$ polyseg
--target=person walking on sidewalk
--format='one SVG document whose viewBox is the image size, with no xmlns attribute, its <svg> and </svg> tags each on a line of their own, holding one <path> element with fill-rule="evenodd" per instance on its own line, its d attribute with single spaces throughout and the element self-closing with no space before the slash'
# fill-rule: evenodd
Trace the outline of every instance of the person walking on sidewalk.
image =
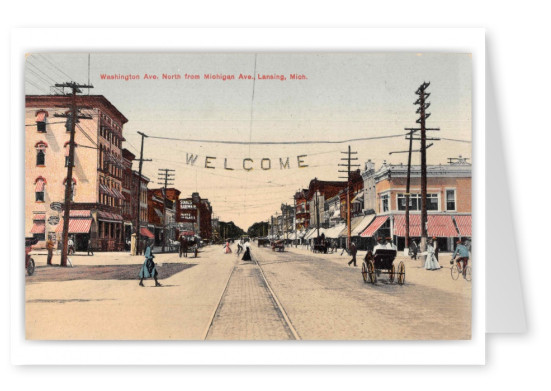
<svg viewBox="0 0 551 391">
<path fill-rule="evenodd" d="M 50 238 L 49 238 L 46 245 L 47 249 L 47 265 L 52 265 L 52 261 L 54 245 L 53 240 Z"/>
<path fill-rule="evenodd" d="M 453 264 L 454 261 L 457 255 L 458 256 L 457 263 L 459 267 L 462 272 L 464 279 L 466 275 L 466 267 L 468 264 L 469 257 L 469 253 L 468 248 L 463 244 L 464 243 L 460 240 L 457 241 L 457 246 L 452 256 L 452 261 L 451 259 L 450 264 Z M 463 265 L 461 265 L 461 262 L 463 262 Z"/>
<path fill-rule="evenodd" d="M 355 243 L 351 243 L 350 254 L 352 255 L 352 259 L 348 262 L 348 266 L 349 266 L 353 263 L 355 267 L 357 266 L 356 259 L 357 251 Z"/>
<path fill-rule="evenodd" d="M 146 247 L 145 254 L 145 260 L 143 264 L 139 274 L 140 280 L 139 285 L 143 287 L 143 278 L 154 278 L 156 287 L 162 286 L 157 279 L 158 273 L 155 264 L 153 260 L 154 257 L 153 252 L 153 244 L 152 242 Z"/>
<path fill-rule="evenodd" d="M 92 255 L 92 256 L 94 255 L 92 243 L 92 241 L 89 237 L 87 244 L 87 255 Z"/>
</svg>

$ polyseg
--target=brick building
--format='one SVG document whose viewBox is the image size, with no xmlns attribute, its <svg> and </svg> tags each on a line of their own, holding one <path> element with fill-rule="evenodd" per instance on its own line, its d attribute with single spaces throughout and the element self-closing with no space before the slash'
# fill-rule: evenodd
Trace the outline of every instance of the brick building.
<svg viewBox="0 0 551 391">
<path fill-rule="evenodd" d="M 193 192 L 191 197 L 179 199 L 179 209 L 176 215 L 176 220 L 180 231 L 192 231 L 203 239 L 206 240 L 213 240 L 212 225 L 212 207 L 208 199 L 202 199 L 198 192 Z"/>
<path fill-rule="evenodd" d="M 89 238 L 98 250 L 122 250 L 124 246 L 122 209 L 124 197 L 122 193 L 122 179 L 124 168 L 122 155 L 123 125 L 129 120 L 102 95 L 77 95 L 77 105 L 85 107 L 83 114 L 91 115 L 92 119 L 80 119 L 75 129 L 75 153 L 72 183 L 73 189 L 69 227 L 69 233 L 74 239 L 77 250 L 85 250 Z M 63 225 L 62 212 L 51 208 L 52 203 L 64 203 L 64 196 L 70 135 L 64 118 L 56 118 L 54 114 L 65 114 L 71 103 L 71 97 L 62 95 L 27 95 L 25 101 L 25 232 L 27 236 L 34 236 L 43 242 L 47 237 L 60 241 Z"/>
</svg>

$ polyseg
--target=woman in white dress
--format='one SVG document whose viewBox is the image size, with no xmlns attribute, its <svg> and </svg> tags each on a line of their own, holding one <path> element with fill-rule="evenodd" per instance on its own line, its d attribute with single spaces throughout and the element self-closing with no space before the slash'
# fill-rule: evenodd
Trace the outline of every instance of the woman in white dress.
<svg viewBox="0 0 551 391">
<path fill-rule="evenodd" d="M 427 253 L 425 265 L 425 269 L 430 270 L 439 270 L 441 267 L 438 262 L 435 255 L 435 249 L 433 245 L 430 241 L 427 245 Z"/>
</svg>

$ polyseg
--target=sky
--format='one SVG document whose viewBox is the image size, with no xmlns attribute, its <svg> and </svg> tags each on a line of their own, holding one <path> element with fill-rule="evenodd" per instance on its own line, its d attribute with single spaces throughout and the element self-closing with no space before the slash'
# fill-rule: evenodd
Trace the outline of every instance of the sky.
<svg viewBox="0 0 551 391">
<path fill-rule="evenodd" d="M 154 182 L 150 187 L 156 186 L 158 168 L 176 169 L 174 185 L 185 197 L 196 191 L 211 201 L 215 216 L 224 221 L 233 221 L 245 230 L 255 222 L 268 220 L 284 203 L 293 204 L 293 195 L 298 189 L 307 188 L 311 179 L 339 180 L 339 165 L 349 144 L 362 165 L 370 158 L 379 167 L 385 161 L 395 164 L 407 163 L 407 153 L 388 155 L 393 151 L 408 150 L 408 141 L 402 136 L 389 138 L 326 144 L 295 144 L 308 141 L 336 141 L 384 136 L 405 135 L 407 127 L 416 127 L 416 91 L 421 83 L 430 81 L 430 116 L 426 126 L 441 128 L 429 136 L 468 141 L 472 140 L 471 55 L 462 53 L 252 53 L 45 53 L 29 54 L 26 62 L 25 85 L 27 94 L 44 94 L 53 92 L 50 86 L 70 80 L 94 85 L 89 94 L 105 96 L 129 121 L 124 125 L 123 134 L 127 141 L 123 146 L 138 156 L 141 139 L 137 131 L 145 132 L 144 157 L 154 161 L 144 163 L 143 172 Z M 432 164 L 447 164 L 447 158 L 461 156 L 471 158 L 471 143 L 439 139 L 427 152 L 427 163 Z M 204 74 L 234 75 L 236 80 L 205 79 Z M 102 79 L 101 75 L 134 75 L 135 79 Z M 261 79 L 262 75 L 283 75 L 287 80 Z M 194 165 L 186 164 L 188 154 L 198 155 Z M 289 144 L 254 145 L 250 143 L 267 141 Z M 285 162 L 289 158 L 289 169 L 280 169 L 280 158 Z M 181 79 L 161 79 L 163 75 L 180 75 Z M 259 76 L 255 79 L 239 79 L 239 74 Z M 412 164 L 419 164 L 421 154 L 415 152 Z M 290 74 L 304 75 L 305 79 L 291 80 Z M 145 74 L 156 75 L 159 79 L 145 79 Z M 185 79 L 186 75 L 199 75 L 199 79 Z M 207 140 L 216 142 L 195 142 L 189 140 Z"/>
</svg>

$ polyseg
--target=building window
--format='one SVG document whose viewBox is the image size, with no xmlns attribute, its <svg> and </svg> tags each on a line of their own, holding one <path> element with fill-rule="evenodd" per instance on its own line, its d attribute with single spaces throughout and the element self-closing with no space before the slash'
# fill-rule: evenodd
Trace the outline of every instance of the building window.
<svg viewBox="0 0 551 391">
<path fill-rule="evenodd" d="M 45 111 L 39 111 L 36 115 L 36 119 L 37 131 L 41 133 L 45 133 L 46 131 L 46 118 L 48 117 L 48 113 Z"/>
<path fill-rule="evenodd" d="M 446 210 L 451 211 L 455 211 L 456 209 L 456 200 L 455 193 L 456 193 L 455 189 L 447 189 L 446 192 Z"/>
<path fill-rule="evenodd" d="M 45 200 L 45 186 L 46 182 L 44 178 L 40 177 L 38 177 L 35 181 L 35 201 L 38 202 L 44 202 Z"/>
<path fill-rule="evenodd" d="M 381 208 L 382 212 L 388 212 L 389 210 L 389 195 L 387 194 L 381 196 Z"/>
<path fill-rule="evenodd" d="M 439 210 L 438 203 L 438 194 L 427 194 L 427 210 L 432 211 L 437 211 Z"/>
<path fill-rule="evenodd" d="M 37 150 L 36 165 L 39 166 L 44 166 L 45 164 L 45 153 L 44 149 L 39 149 Z"/>
<path fill-rule="evenodd" d="M 409 211 L 420 211 L 422 206 L 422 201 L 421 194 L 410 194 L 409 207 Z M 434 193 L 432 194 L 427 193 L 427 210 L 434 211 L 438 211 L 438 194 Z M 397 200 L 398 210 L 406 210 L 406 198 L 405 194 L 397 194 Z"/>
</svg>

